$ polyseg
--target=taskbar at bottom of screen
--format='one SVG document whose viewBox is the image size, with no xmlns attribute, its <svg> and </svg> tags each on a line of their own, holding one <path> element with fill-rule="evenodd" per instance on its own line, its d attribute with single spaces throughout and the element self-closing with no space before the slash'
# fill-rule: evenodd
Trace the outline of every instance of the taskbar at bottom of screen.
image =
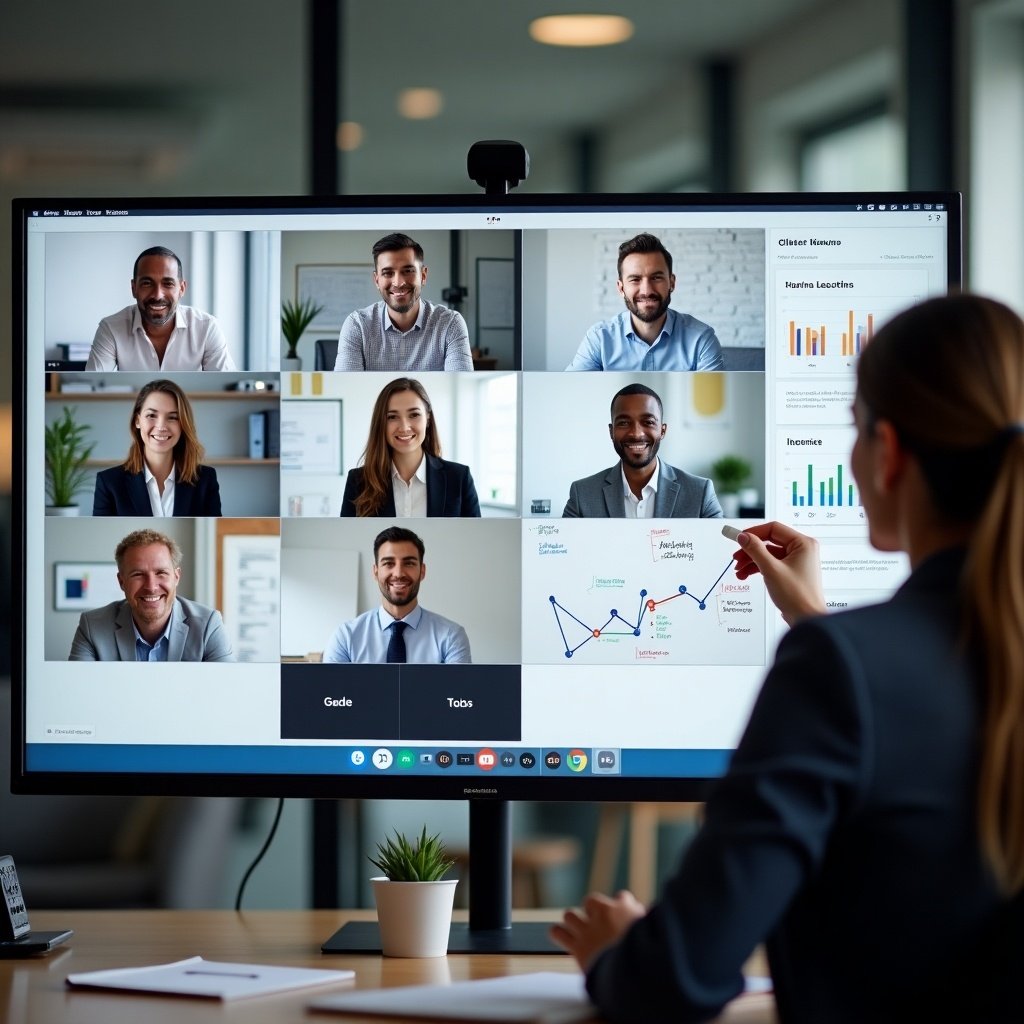
<svg viewBox="0 0 1024 1024">
<path fill-rule="evenodd" d="M 28 743 L 25 762 L 27 772 L 242 774 L 247 775 L 300 774 L 366 775 L 385 774 L 529 777 L 616 776 L 640 778 L 714 778 L 724 774 L 733 751 L 725 749 L 657 749 L 571 746 L 527 747 L 520 745 L 412 745 L 388 743 L 304 746 L 120 744 L 76 743 Z"/>
</svg>

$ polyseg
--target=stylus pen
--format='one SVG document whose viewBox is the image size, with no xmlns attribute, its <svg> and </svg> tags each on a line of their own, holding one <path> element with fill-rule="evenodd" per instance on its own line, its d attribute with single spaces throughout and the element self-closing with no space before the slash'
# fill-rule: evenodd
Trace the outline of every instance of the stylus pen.
<svg viewBox="0 0 1024 1024">
<path fill-rule="evenodd" d="M 186 970 L 184 975 L 192 975 L 213 976 L 255 979 L 259 978 L 259 974 L 247 973 L 239 973 L 223 971 L 199 970 Z"/>
</svg>

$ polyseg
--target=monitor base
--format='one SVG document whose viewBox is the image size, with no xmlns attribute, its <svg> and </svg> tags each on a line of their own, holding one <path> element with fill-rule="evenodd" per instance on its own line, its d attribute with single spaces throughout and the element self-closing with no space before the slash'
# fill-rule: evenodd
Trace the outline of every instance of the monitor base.
<svg viewBox="0 0 1024 1024">
<path fill-rule="evenodd" d="M 520 922 L 507 929 L 471 930 L 467 923 L 452 923 L 448 947 L 449 954 L 505 953 L 510 954 L 564 954 L 564 950 L 554 944 L 548 934 L 550 925 L 545 922 Z M 341 928 L 322 944 L 322 953 L 354 953 L 381 954 L 381 946 L 377 922 L 351 922 Z"/>
</svg>

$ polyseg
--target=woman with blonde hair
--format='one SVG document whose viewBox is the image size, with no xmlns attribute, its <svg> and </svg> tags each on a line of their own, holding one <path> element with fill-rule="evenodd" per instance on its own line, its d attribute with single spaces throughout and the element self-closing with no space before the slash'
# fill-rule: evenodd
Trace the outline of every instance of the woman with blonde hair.
<svg viewBox="0 0 1024 1024">
<path fill-rule="evenodd" d="M 347 477 L 340 515 L 344 517 L 359 516 L 380 516 L 392 518 L 427 517 L 480 517 L 480 505 L 468 466 L 442 459 L 439 433 L 427 391 L 418 380 L 402 377 L 392 381 L 383 388 L 375 402 L 368 439 L 361 460 L 362 465 L 351 470 Z"/>
<path fill-rule="evenodd" d="M 709 797 L 704 824 L 658 902 L 647 911 L 629 894 L 590 897 L 552 932 L 587 971 L 587 988 L 608 1021 L 708 1020 L 742 990 L 741 966 L 759 942 L 766 942 L 780 1021 L 799 1022 L 1024 1021 L 1024 652 L 1024 322 L 999 302 L 964 295 L 933 299 L 892 319 L 860 356 L 854 414 L 857 435 L 850 460 L 875 548 L 907 553 L 912 574 L 888 602 L 826 615 L 815 541 L 775 522 L 742 532 L 736 559 L 740 579 L 760 573 L 771 598 L 794 629 L 783 639 L 728 770 Z"/>
<path fill-rule="evenodd" d="M 129 428 L 133 443 L 124 464 L 97 473 L 93 516 L 221 516 L 221 505 L 218 482 L 214 468 L 202 464 L 204 450 L 197 436 L 191 405 L 185 392 L 172 380 L 161 379 L 148 382 L 137 395 L 129 421 Z"/>
</svg>

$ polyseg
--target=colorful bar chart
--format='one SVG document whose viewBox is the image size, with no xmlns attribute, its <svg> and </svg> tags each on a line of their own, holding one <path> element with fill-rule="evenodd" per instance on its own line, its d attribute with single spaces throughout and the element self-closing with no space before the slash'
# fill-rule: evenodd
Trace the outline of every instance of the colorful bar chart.
<svg viewBox="0 0 1024 1024">
<path fill-rule="evenodd" d="M 835 352 L 835 328 L 830 332 L 825 322 L 819 322 L 813 325 L 790 319 L 788 323 L 789 353 L 790 357 L 821 357 L 827 355 L 826 336 L 831 336 L 833 340 L 832 351 Z M 848 309 L 840 322 L 845 329 L 839 331 L 839 356 L 856 357 L 871 339 L 874 333 L 875 313 L 871 312 L 858 316 L 853 309 Z"/>
<path fill-rule="evenodd" d="M 824 471 L 825 475 L 816 479 L 816 472 L 821 472 L 814 464 L 808 463 L 806 467 L 806 479 L 791 479 L 790 484 L 790 505 L 795 508 L 850 508 L 859 507 L 860 503 L 856 487 L 852 482 L 844 481 L 844 467 L 841 462 L 835 466 L 834 471 L 830 468 Z"/>
</svg>

